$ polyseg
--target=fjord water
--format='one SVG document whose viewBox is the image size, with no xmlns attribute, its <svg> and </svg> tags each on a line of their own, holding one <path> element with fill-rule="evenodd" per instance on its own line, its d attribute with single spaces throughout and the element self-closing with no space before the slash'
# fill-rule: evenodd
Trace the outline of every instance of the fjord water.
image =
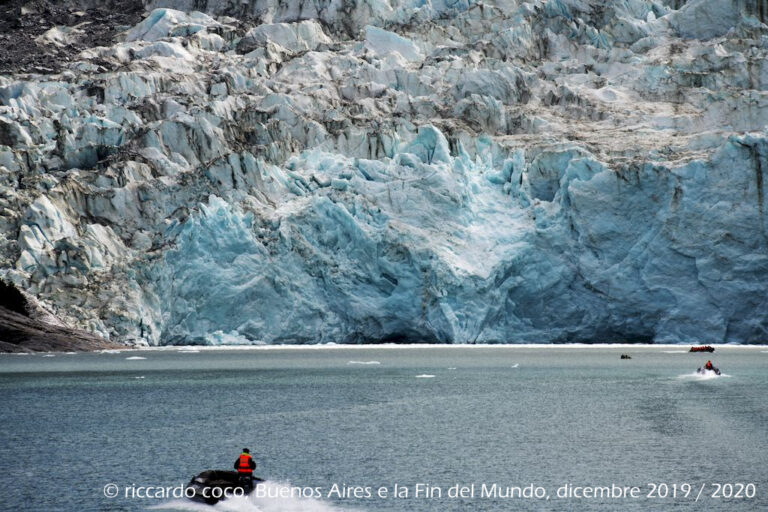
<svg viewBox="0 0 768 512">
<path fill-rule="evenodd" d="M 332 485 L 411 488 L 410 498 L 242 500 L 219 503 L 214 510 L 648 510 L 756 510 L 768 507 L 768 435 L 768 350 L 764 347 L 718 347 L 716 354 L 688 354 L 683 347 L 655 346 L 616 347 L 512 346 L 476 347 L 409 347 L 274 348 L 185 351 L 174 349 L 106 353 L 0 356 L 0 380 L 3 413 L 0 417 L 2 510 L 143 510 L 151 507 L 209 509 L 183 500 L 127 498 L 122 494 L 127 486 L 176 486 L 187 482 L 193 474 L 211 468 L 229 469 L 243 446 L 250 446 L 259 466 L 257 474 L 278 485 L 320 487 L 325 494 Z M 651 482 L 669 485 L 670 498 L 559 499 L 554 495 L 560 486 L 640 486 L 644 497 Z M 447 498 L 449 486 L 477 484 L 506 486 L 545 486 L 551 499 Z M 754 483 L 755 498 L 712 498 L 710 485 L 695 502 L 701 484 Z M 701 380 L 692 373 L 710 357 L 727 376 Z M 415 498 L 412 492 L 417 482 L 442 487 L 442 498 Z M 121 496 L 109 500 L 102 492 L 108 482 L 119 485 Z M 678 488 L 685 482 L 694 488 L 686 499 Z M 671 497 L 673 483 L 678 485 L 677 498 Z M 619 360 L 620 353 L 629 353 L 633 359 Z"/>
</svg>

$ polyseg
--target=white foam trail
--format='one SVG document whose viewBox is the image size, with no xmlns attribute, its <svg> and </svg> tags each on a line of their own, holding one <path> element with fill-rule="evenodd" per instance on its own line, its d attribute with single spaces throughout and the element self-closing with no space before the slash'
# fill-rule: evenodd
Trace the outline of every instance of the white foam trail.
<svg viewBox="0 0 768 512">
<path fill-rule="evenodd" d="M 458 368 L 454 367 L 450 367 L 446 369 L 450 370 L 455 370 Z"/>
<path fill-rule="evenodd" d="M 417 375 L 416 378 L 434 378 L 435 376 L 436 375 L 428 374 L 419 374 L 421 375 Z"/>
<path fill-rule="evenodd" d="M 519 367 L 519 363 L 515 363 L 514 365 L 510 366 L 510 368 L 517 368 Z"/>
<path fill-rule="evenodd" d="M 722 377 L 730 377 L 730 375 L 723 373 L 719 375 L 713 372 L 709 372 L 703 373 L 694 372 L 689 374 L 679 375 L 677 379 L 684 379 L 691 380 L 704 381 L 713 380 Z"/>
<path fill-rule="evenodd" d="M 681 350 L 671 350 L 662 352 L 669 354 L 684 353 L 689 353 L 689 351 Z"/>
<path fill-rule="evenodd" d="M 187 353 L 200 353 L 200 350 L 194 349 L 183 349 L 178 352 L 184 354 Z"/>
<path fill-rule="evenodd" d="M 378 361 L 348 361 L 347 364 L 350 365 L 379 365 L 382 364 Z"/>
<path fill-rule="evenodd" d="M 253 492 L 250 496 L 232 498 L 220 502 L 213 506 L 195 502 L 185 499 L 177 499 L 151 507 L 151 509 L 197 511 L 262 512 L 352 512 L 349 508 L 340 508 L 316 498 L 288 497 L 267 497 L 257 498 Z M 290 489 L 289 485 L 273 482 L 265 482 L 258 485 L 263 488 L 265 496 L 280 496 L 280 492 L 289 493 L 286 489 Z"/>
<path fill-rule="evenodd" d="M 46 354 L 41 357 L 55 357 L 55 355 L 53 354 Z"/>
<path fill-rule="evenodd" d="M 137 376 L 133 378 L 137 379 L 143 379 L 146 377 L 144 376 Z"/>
<path fill-rule="evenodd" d="M 132 357 L 127 357 L 126 360 L 146 360 L 146 358 L 145 357 L 137 356 L 130 356 Z"/>
</svg>

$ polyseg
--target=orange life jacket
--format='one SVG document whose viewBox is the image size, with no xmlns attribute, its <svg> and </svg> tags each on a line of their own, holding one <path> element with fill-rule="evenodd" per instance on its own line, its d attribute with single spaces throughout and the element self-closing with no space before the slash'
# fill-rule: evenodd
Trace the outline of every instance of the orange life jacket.
<svg viewBox="0 0 768 512">
<path fill-rule="evenodd" d="M 253 470 L 251 468 L 250 462 L 253 458 L 248 454 L 244 453 L 240 455 L 238 467 L 238 473 L 243 474 L 248 474 L 246 475 L 252 474 Z"/>
</svg>

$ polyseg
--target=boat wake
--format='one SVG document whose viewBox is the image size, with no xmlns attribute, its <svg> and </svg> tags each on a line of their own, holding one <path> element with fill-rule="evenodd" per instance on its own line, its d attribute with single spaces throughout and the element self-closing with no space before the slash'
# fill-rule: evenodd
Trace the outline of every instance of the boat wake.
<svg viewBox="0 0 768 512">
<path fill-rule="evenodd" d="M 292 487 L 281 483 L 268 481 L 258 485 L 264 490 L 262 494 L 266 497 L 256 497 L 255 492 L 248 496 L 230 498 L 213 505 L 208 505 L 191 501 L 187 499 L 175 499 L 149 508 L 155 510 L 198 511 L 259 512 L 341 512 L 352 512 L 349 508 L 341 508 L 315 498 L 306 498 L 295 496 L 290 496 Z"/>
<path fill-rule="evenodd" d="M 684 380 L 705 381 L 712 380 L 720 378 L 726 378 L 730 377 L 730 375 L 723 373 L 719 375 L 714 372 L 710 371 L 703 373 L 699 373 L 695 371 L 688 374 L 679 375 L 678 379 Z"/>
</svg>

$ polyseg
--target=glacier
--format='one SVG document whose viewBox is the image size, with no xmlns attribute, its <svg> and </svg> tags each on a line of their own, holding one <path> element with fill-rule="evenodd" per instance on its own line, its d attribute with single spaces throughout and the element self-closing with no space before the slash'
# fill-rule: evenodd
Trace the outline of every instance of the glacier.
<svg viewBox="0 0 768 512">
<path fill-rule="evenodd" d="M 758 0 L 622 1 L 570 0 L 473 0 L 307 1 L 145 0 L 143 21 L 122 30 L 112 44 L 83 48 L 59 71 L 0 75 L 0 277 L 54 312 L 63 323 L 126 344 L 329 343 L 431 342 L 450 343 L 572 342 L 765 343 L 768 339 L 768 247 L 765 192 L 768 162 L 768 4 Z M 78 33 L 62 25 L 35 40 L 42 50 Z"/>
</svg>

